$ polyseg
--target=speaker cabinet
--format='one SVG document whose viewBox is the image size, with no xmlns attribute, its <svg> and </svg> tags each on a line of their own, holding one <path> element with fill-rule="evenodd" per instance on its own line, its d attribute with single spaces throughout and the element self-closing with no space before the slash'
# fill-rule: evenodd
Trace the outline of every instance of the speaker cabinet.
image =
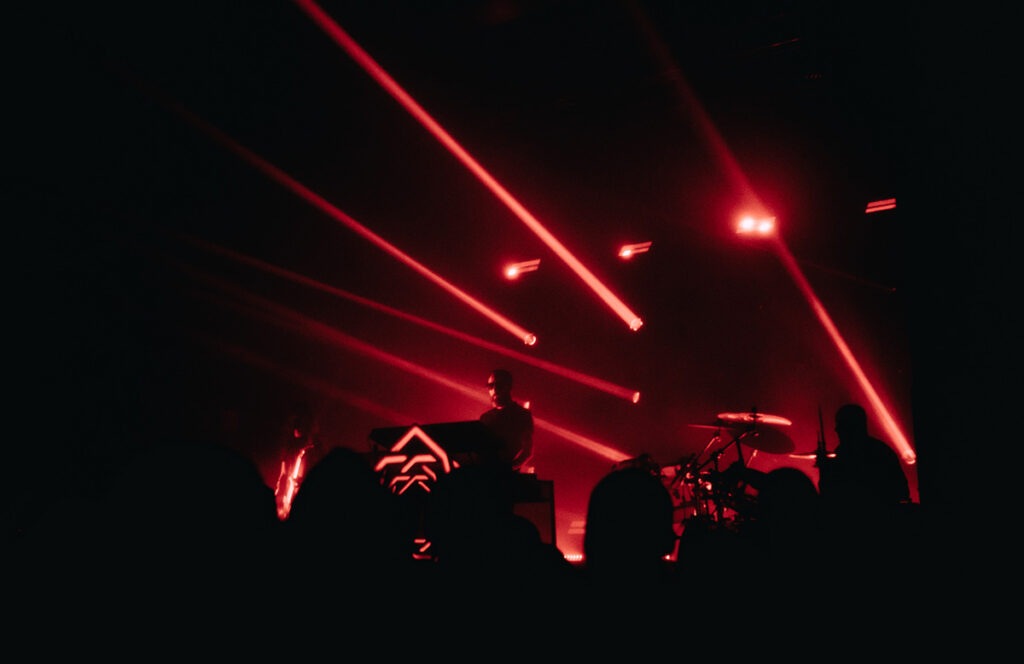
<svg viewBox="0 0 1024 664">
<path fill-rule="evenodd" d="M 553 480 L 541 480 L 532 475 L 522 474 L 516 488 L 513 508 L 515 513 L 530 520 L 538 529 L 542 539 L 545 543 L 557 546 L 556 537 Z"/>
</svg>

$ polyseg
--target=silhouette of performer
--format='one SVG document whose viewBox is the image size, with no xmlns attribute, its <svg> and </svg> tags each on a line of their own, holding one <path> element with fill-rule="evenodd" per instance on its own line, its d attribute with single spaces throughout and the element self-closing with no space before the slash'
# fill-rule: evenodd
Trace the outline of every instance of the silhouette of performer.
<svg viewBox="0 0 1024 664">
<path fill-rule="evenodd" d="M 824 544 L 829 563 L 838 573 L 828 575 L 832 597 L 848 603 L 866 597 L 875 598 L 924 583 L 929 585 L 926 567 L 913 565 L 927 551 L 931 551 L 921 529 L 921 516 L 910 499 L 909 484 L 898 455 L 887 443 L 868 434 L 866 410 L 858 404 L 848 402 L 837 409 L 834 420 L 838 443 L 831 458 L 819 448 L 817 463 L 819 471 L 819 491 L 822 507 Z"/>
<path fill-rule="evenodd" d="M 832 457 L 819 452 L 816 464 L 819 470 L 819 491 L 823 500 L 830 506 L 841 509 L 851 508 L 866 509 L 893 507 L 910 501 L 909 484 L 898 455 L 887 443 L 868 434 L 866 410 L 858 404 L 850 403 L 839 406 L 834 417 L 834 425 L 839 442 Z"/>
<path fill-rule="evenodd" d="M 530 411 L 512 398 L 513 379 L 511 373 L 504 369 L 493 369 L 489 376 L 487 385 L 491 398 L 492 407 L 480 415 L 480 421 L 496 434 L 502 443 L 497 453 L 497 462 L 518 472 L 527 472 L 533 453 L 533 443 L 534 421 Z"/>
<path fill-rule="evenodd" d="M 890 551 L 909 551 L 915 544 L 914 512 L 910 500 L 909 484 L 898 455 L 888 444 L 868 433 L 866 412 L 860 404 L 848 403 L 839 407 L 835 414 L 835 431 L 839 440 L 832 457 L 819 448 L 816 461 L 819 471 L 819 490 L 826 534 L 834 557 L 853 561 L 859 571 L 858 578 L 863 581 L 886 578 L 894 572 L 884 563 L 887 557 L 872 557 L 871 552 L 883 546 Z"/>
</svg>

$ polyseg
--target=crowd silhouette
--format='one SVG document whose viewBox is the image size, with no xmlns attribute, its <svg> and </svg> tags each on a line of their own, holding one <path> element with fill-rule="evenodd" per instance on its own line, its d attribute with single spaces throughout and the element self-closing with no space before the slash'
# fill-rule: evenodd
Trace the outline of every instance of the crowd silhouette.
<svg viewBox="0 0 1024 664">
<path fill-rule="evenodd" d="M 12 556 L 7 571 L 16 592 L 10 595 L 25 617 L 94 616 L 96 597 L 103 597 L 130 618 L 143 614 L 200 626 L 224 617 L 277 630 L 284 625 L 338 629 L 338 603 L 350 608 L 342 628 L 368 641 L 399 614 L 422 627 L 459 626 L 478 634 L 530 632 L 577 619 L 593 626 L 661 624 L 668 630 L 699 607 L 705 621 L 752 598 L 772 597 L 776 607 L 809 600 L 818 609 L 836 610 L 870 596 L 873 605 L 890 608 L 913 601 L 904 593 L 923 591 L 929 544 L 919 505 L 899 500 L 870 514 L 829 506 L 806 471 L 786 466 L 763 472 L 738 464 L 719 478 L 733 490 L 748 492 L 750 510 L 725 523 L 700 517 L 678 522 L 671 492 L 656 467 L 643 458 L 613 466 L 592 488 L 587 507 L 583 561 L 570 563 L 555 543 L 544 541 L 535 523 L 514 511 L 515 472 L 498 465 L 461 466 L 438 478 L 427 501 L 413 509 L 381 482 L 368 454 L 339 446 L 320 456 L 308 470 L 286 518 L 280 518 L 273 492 L 250 459 L 227 445 L 199 442 L 152 445 L 129 456 L 101 495 L 64 493 L 50 497 L 31 519 L 15 517 L 12 502 L 6 534 Z"/>
</svg>

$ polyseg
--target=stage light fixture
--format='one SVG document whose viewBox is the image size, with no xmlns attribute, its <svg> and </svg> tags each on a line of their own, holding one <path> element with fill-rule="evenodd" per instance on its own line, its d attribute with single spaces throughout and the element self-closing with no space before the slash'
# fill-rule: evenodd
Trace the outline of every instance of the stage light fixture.
<svg viewBox="0 0 1024 664">
<path fill-rule="evenodd" d="M 776 230 L 775 217 L 762 217 L 758 218 L 750 215 L 741 218 L 737 225 L 736 233 L 742 235 L 757 235 L 763 237 L 774 235 Z"/>
<path fill-rule="evenodd" d="M 868 214 L 896 208 L 896 198 L 889 198 L 870 202 L 866 206 L 865 213 Z"/>
<path fill-rule="evenodd" d="M 522 274 L 526 272 L 536 271 L 539 267 L 540 259 L 532 260 L 509 264 L 504 269 L 504 273 L 507 279 L 511 280 L 516 279 Z"/>
<path fill-rule="evenodd" d="M 638 253 L 643 253 L 648 252 L 652 244 L 651 240 L 646 242 L 622 245 L 617 255 L 624 260 L 628 260 Z"/>
</svg>

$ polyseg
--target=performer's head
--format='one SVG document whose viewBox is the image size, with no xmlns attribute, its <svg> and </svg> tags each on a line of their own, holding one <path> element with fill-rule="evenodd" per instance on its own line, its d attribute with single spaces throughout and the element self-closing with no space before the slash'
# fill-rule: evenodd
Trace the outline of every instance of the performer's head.
<svg viewBox="0 0 1024 664">
<path fill-rule="evenodd" d="M 838 408 L 835 414 L 835 430 L 840 438 L 846 437 L 850 438 L 867 435 L 867 415 L 865 409 L 858 404 L 852 403 L 847 403 Z"/>
<path fill-rule="evenodd" d="M 511 373 L 507 370 L 503 369 L 493 369 L 490 374 L 487 382 L 487 386 L 491 396 L 492 405 L 496 407 L 502 407 L 511 402 L 511 393 L 513 381 Z"/>
</svg>

